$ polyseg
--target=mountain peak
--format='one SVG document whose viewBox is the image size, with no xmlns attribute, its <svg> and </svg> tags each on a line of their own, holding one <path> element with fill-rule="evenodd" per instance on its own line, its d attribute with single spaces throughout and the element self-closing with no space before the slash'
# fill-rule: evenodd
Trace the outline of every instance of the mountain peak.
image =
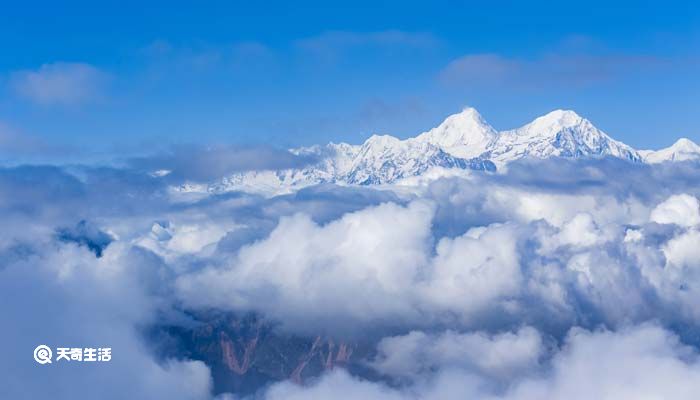
<svg viewBox="0 0 700 400">
<path fill-rule="evenodd" d="M 479 112 L 474 107 L 465 107 L 461 112 L 448 116 L 436 129 L 442 127 L 446 130 L 453 129 L 458 129 L 462 131 L 475 130 L 484 130 L 488 131 L 493 129 L 483 118 Z"/>
<path fill-rule="evenodd" d="M 544 158 L 555 157 L 569 157 L 573 158 L 588 157 L 600 157 L 611 156 L 636 162 L 641 160 L 640 156 L 635 150 L 621 142 L 616 141 L 597 128 L 589 121 L 571 110 L 558 109 L 540 117 L 520 128 L 504 132 L 500 134 L 489 155 L 494 162 L 502 164 L 524 157 Z"/>
<path fill-rule="evenodd" d="M 687 138 L 682 138 L 677 140 L 674 144 L 669 147 L 655 151 L 649 151 L 645 152 L 644 160 L 649 163 L 658 163 L 670 161 L 681 161 L 700 160 L 700 146 Z"/>
<path fill-rule="evenodd" d="M 691 140 L 687 138 L 679 138 L 670 148 L 681 150 L 685 150 L 700 151 L 700 146 Z"/>
<path fill-rule="evenodd" d="M 579 114 L 572 110 L 564 109 L 557 109 L 548 113 L 540 118 L 547 118 L 545 117 L 553 118 L 561 120 L 565 119 L 574 120 L 578 120 L 583 119 Z"/>
<path fill-rule="evenodd" d="M 554 158 L 594 158 L 613 157 L 632 162 L 700 161 L 700 146 L 685 138 L 679 140 L 670 147 L 656 151 L 638 151 L 627 145 L 612 138 L 572 110 L 556 109 L 517 129 L 496 132 L 474 108 L 468 107 L 448 117 L 438 126 L 413 138 L 403 140 L 389 135 L 372 135 L 362 145 L 336 144 L 289 150 L 295 154 L 319 156 L 319 162 L 301 169 L 292 169 L 281 171 L 250 171 L 229 177 L 219 183 L 204 187 L 211 191 L 230 190 L 247 190 L 252 187 L 265 194 L 272 188 L 275 193 L 286 193 L 290 190 L 320 183 L 366 184 L 391 183 L 401 179 L 420 175 L 432 168 L 444 168 L 494 171 L 515 161 L 527 158 L 541 159 Z M 201 190 L 195 185 L 187 185 L 182 191 Z"/>
<path fill-rule="evenodd" d="M 384 135 L 377 134 L 373 134 L 364 142 L 364 146 L 373 147 L 380 147 L 382 148 L 391 147 L 402 141 L 394 136 L 384 134 Z"/>
<path fill-rule="evenodd" d="M 476 157 L 483 152 L 488 144 L 494 140 L 497 134 L 496 130 L 486 122 L 476 109 L 470 107 L 466 107 L 460 112 L 449 116 L 438 126 L 416 137 L 416 141 L 429 143 L 442 148 L 454 155 L 459 157 L 468 158 Z"/>
<path fill-rule="evenodd" d="M 577 126 L 585 122 L 586 123 L 590 124 L 590 122 L 571 110 L 566 110 L 558 109 L 537 118 L 525 127 L 530 127 L 530 130 L 534 130 L 543 132 L 556 133 L 562 129 Z"/>
<path fill-rule="evenodd" d="M 548 137 L 554 137 L 562 131 L 576 131 L 578 134 L 598 136 L 605 134 L 600 131 L 588 120 L 582 117 L 572 110 L 566 110 L 558 109 L 537 118 L 528 124 L 509 132 L 513 132 L 518 135 L 532 138 L 539 137 L 543 138 Z"/>
<path fill-rule="evenodd" d="M 461 117 L 469 119 L 482 120 L 483 120 L 481 114 L 474 108 L 468 106 L 463 108 L 461 112 L 452 115 L 449 117 Z"/>
</svg>

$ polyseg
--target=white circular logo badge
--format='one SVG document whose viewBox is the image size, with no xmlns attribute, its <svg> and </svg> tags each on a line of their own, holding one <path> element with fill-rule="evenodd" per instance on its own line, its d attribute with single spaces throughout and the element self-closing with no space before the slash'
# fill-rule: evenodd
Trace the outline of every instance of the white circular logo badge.
<svg viewBox="0 0 700 400">
<path fill-rule="evenodd" d="M 38 345 L 34 350 L 34 358 L 37 363 L 42 364 L 47 364 L 51 363 L 52 354 L 52 350 L 48 346 L 44 345 Z"/>
</svg>

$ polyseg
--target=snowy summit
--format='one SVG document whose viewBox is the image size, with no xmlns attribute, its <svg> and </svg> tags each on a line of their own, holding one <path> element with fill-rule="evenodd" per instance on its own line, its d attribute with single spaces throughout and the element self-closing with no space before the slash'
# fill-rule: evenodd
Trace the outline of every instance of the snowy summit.
<svg viewBox="0 0 700 400">
<path fill-rule="evenodd" d="M 320 183 L 353 184 L 365 185 L 392 183 L 402 179 L 420 175 L 433 168 L 472 170 L 494 172 L 514 161 L 526 158 L 543 159 L 554 157 L 569 158 L 592 158 L 613 157 L 633 162 L 657 163 L 671 161 L 700 160 L 700 146 L 687 139 L 680 139 L 671 147 L 657 151 L 637 150 L 612 138 L 585 118 L 570 110 L 555 110 L 519 128 L 498 132 L 473 108 L 465 108 L 459 113 L 451 115 L 436 127 L 404 141 L 391 135 L 373 135 L 362 144 L 333 143 L 289 150 L 294 154 L 316 156 L 320 162 L 303 168 L 277 171 L 253 171 L 234 174 L 216 182 L 203 185 L 189 185 L 181 187 L 180 191 L 202 190 L 217 192 L 237 190 L 278 193 Z"/>
</svg>

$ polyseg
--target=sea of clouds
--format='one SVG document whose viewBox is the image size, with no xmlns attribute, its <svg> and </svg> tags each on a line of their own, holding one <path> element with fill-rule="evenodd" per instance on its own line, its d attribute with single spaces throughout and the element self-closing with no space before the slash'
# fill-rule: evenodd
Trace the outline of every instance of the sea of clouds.
<svg viewBox="0 0 700 400">
<path fill-rule="evenodd" d="M 359 376 L 338 368 L 302 385 L 288 381 L 272 382 L 252 397 L 259 399 L 695 399 L 700 389 L 700 164 L 637 165 L 614 159 L 524 161 L 510 165 L 506 173 L 475 173 L 431 179 L 418 178 L 374 188 L 321 185 L 271 197 L 236 192 L 190 197 L 173 192 L 172 185 L 205 172 L 186 172 L 188 163 L 178 162 L 179 174 L 162 178 L 148 173 L 156 159 L 142 159 L 119 167 L 67 166 L 24 166 L 0 168 L 0 313 L 3 317 L 0 339 L 5 348 L 0 359 L 0 398 L 237 399 L 237 394 L 216 394 L 207 362 L 163 357 L 146 331 L 161 324 L 188 326 L 190 311 L 253 312 L 279 324 L 280 331 L 298 335 L 326 335 L 344 340 L 371 342 L 375 350 L 363 362 L 372 376 Z M 110 363 L 37 365 L 31 352 L 39 343 L 54 347 L 113 347 Z M 264 170 L 264 154 L 256 167 Z"/>
</svg>

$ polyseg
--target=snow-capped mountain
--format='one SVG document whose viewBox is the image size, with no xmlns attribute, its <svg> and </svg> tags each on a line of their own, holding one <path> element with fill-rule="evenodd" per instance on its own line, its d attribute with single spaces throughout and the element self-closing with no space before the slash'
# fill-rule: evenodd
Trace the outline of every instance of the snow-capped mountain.
<svg viewBox="0 0 700 400">
<path fill-rule="evenodd" d="M 413 140 L 419 142 L 426 142 L 434 145 L 457 157 L 466 158 L 471 158 L 478 157 L 487 151 L 498 137 L 498 132 L 484 120 L 480 114 L 473 108 L 466 108 L 460 113 L 451 115 L 447 118 L 438 126 L 430 130 L 419 135 Z"/>
<path fill-rule="evenodd" d="M 633 161 L 641 161 L 641 156 L 632 148 L 613 139 L 598 129 L 588 120 L 569 110 L 556 110 L 536 119 L 532 122 L 519 128 L 498 133 L 472 108 L 468 108 L 459 113 L 449 117 L 437 127 L 416 137 L 415 141 L 425 141 L 438 146 L 456 157 L 477 157 L 493 161 L 496 165 L 501 166 L 513 161 L 528 157 L 536 158 L 565 157 L 575 158 L 612 156 Z"/>
<path fill-rule="evenodd" d="M 495 171 L 496 167 L 490 161 L 478 158 L 465 159 L 451 155 L 437 146 L 424 141 L 410 140 L 401 140 L 388 135 L 373 135 L 360 148 L 349 169 L 340 179 L 346 183 L 353 184 L 376 184 L 393 182 L 399 179 L 418 175 L 433 167 Z"/>
<path fill-rule="evenodd" d="M 196 191 L 219 192 L 237 190 L 270 193 L 281 193 L 320 183 L 353 184 L 364 185 L 392 183 L 402 179 L 420 175 L 433 168 L 485 171 L 493 172 L 504 167 L 511 162 L 525 158 L 543 159 L 552 157 L 575 158 L 615 157 L 632 162 L 654 162 L 700 159 L 700 147 L 687 139 L 682 139 L 669 148 L 657 151 L 638 151 L 623 143 L 615 140 L 597 128 L 588 120 L 569 110 L 555 110 L 519 128 L 498 132 L 473 108 L 466 108 L 461 112 L 450 116 L 436 127 L 417 136 L 403 140 L 389 135 L 373 135 L 360 145 L 338 143 L 291 149 L 294 154 L 314 157 L 318 162 L 303 168 L 274 171 L 255 171 L 233 174 L 213 183 L 197 184 L 189 183 L 180 187 L 178 191 Z"/>
<path fill-rule="evenodd" d="M 683 161 L 700 160 L 700 146 L 686 138 L 681 138 L 670 147 L 655 151 L 647 150 L 639 152 L 643 155 L 644 161 L 648 163 L 657 163 L 673 161 Z"/>
<path fill-rule="evenodd" d="M 518 129 L 501 132 L 482 156 L 490 159 L 498 165 L 504 165 L 515 160 L 527 157 L 539 158 L 562 157 L 573 158 L 610 156 L 638 162 L 642 159 L 638 152 L 626 144 L 616 141 L 595 127 L 591 122 L 572 111 L 564 110 L 557 110 L 536 119 L 532 122 Z"/>
<path fill-rule="evenodd" d="M 205 191 L 214 192 L 223 192 L 233 190 L 267 193 L 281 193 L 320 183 L 354 184 L 363 185 L 389 183 L 405 178 L 419 175 L 434 167 L 453 168 L 464 170 L 496 171 L 496 165 L 487 159 L 477 158 L 465 159 L 450 154 L 439 147 L 425 141 L 403 140 L 387 135 L 374 135 L 358 147 L 344 143 L 295 149 L 289 150 L 298 155 L 314 156 L 319 162 L 301 169 L 289 169 L 278 171 L 253 171 L 234 174 L 214 183 L 207 185 Z M 180 188 L 184 191 L 202 191 L 202 186 L 189 185 Z"/>
</svg>

